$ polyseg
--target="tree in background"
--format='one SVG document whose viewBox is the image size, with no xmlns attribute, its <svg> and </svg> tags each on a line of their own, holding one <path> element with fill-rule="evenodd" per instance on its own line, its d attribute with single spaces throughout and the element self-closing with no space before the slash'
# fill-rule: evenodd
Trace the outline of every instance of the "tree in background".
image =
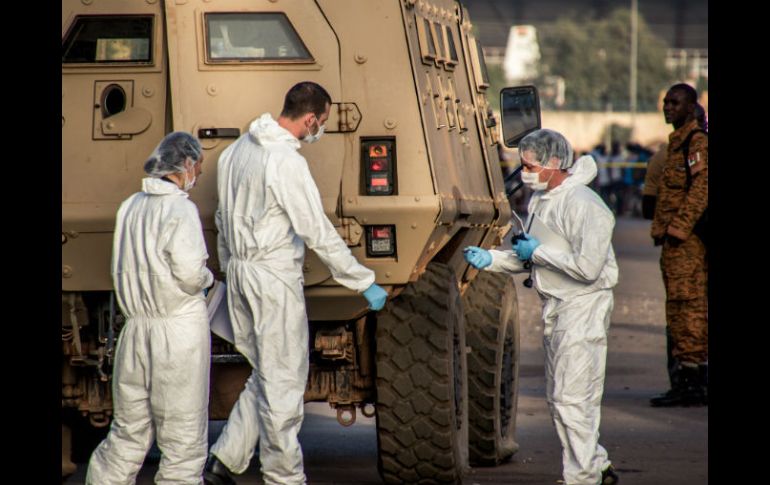
<svg viewBox="0 0 770 485">
<path fill-rule="evenodd" d="M 498 64 L 487 64 L 487 69 L 489 80 L 489 86 L 486 91 L 488 101 L 493 110 L 500 112 L 500 92 L 506 85 L 504 72 L 502 66 Z"/>
<path fill-rule="evenodd" d="M 599 19 L 568 17 L 562 17 L 551 24 L 539 27 L 539 37 L 541 45 L 541 72 L 536 84 L 543 85 L 546 76 L 562 76 L 566 82 L 566 97 L 563 109 L 578 110 L 606 110 L 610 104 L 613 111 L 630 110 L 629 89 L 629 68 L 631 44 L 630 9 L 617 9 L 607 17 Z M 666 44 L 651 32 L 641 15 L 638 20 L 638 52 L 637 105 L 639 111 L 656 111 L 659 92 L 671 84 L 673 80 L 665 65 Z M 542 99 L 543 107 L 549 110 L 549 100 Z"/>
</svg>

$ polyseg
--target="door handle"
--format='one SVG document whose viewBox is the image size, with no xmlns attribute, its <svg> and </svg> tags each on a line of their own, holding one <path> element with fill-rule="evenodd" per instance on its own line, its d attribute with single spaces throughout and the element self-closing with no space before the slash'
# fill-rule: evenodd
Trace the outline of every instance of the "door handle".
<svg viewBox="0 0 770 485">
<path fill-rule="evenodd" d="M 236 128 L 202 128 L 198 130 L 198 139 L 221 138 L 238 138 L 240 135 L 240 129 Z"/>
</svg>

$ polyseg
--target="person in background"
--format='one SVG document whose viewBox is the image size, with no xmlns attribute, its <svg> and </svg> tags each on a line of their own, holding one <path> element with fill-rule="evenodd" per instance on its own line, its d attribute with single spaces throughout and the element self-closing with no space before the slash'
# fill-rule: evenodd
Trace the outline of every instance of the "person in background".
<svg viewBox="0 0 770 485">
<path fill-rule="evenodd" d="M 531 263 L 534 286 L 543 301 L 544 343 L 547 392 L 546 397 L 563 451 L 563 479 L 570 485 L 611 485 L 619 483 L 605 448 L 599 444 L 599 430 L 606 364 L 607 340 L 614 299 L 612 289 L 618 281 L 618 268 L 611 242 L 615 220 L 612 213 L 598 195 L 587 186 L 596 176 L 597 166 L 591 155 L 574 160 L 571 144 L 559 132 L 543 129 L 530 133 L 520 141 L 519 150 L 524 170 L 521 178 L 534 192 L 530 201 L 526 235 L 509 251 L 486 250 L 473 246 L 464 249 L 465 258 L 474 268 L 507 273 L 524 272 L 527 260 Z"/>
<path fill-rule="evenodd" d="M 664 99 L 664 114 L 666 122 L 674 126 L 674 131 L 669 137 L 667 156 L 657 186 L 656 199 L 651 235 L 656 245 L 662 245 L 661 267 L 666 294 L 666 313 L 669 355 L 668 364 L 671 389 L 651 399 L 650 404 L 655 407 L 684 406 L 707 404 L 708 346 L 707 292 L 708 274 L 705 243 L 692 231 L 708 204 L 708 138 L 702 129 L 706 126 L 705 117 L 700 121 L 696 90 L 687 84 L 676 84 L 669 89 Z M 684 155 L 683 145 L 687 145 L 687 161 Z M 691 179 L 688 184 L 688 170 L 683 166 L 687 163 Z"/>
<path fill-rule="evenodd" d="M 387 292 L 375 283 L 375 273 L 358 262 L 325 214 L 319 192 L 304 157 L 298 153 L 300 142 L 315 143 L 322 137 L 330 112 L 331 98 L 324 88 L 314 82 L 301 82 L 292 87 L 285 96 L 283 109 L 277 121 L 267 112 L 251 123 L 249 130 L 223 151 L 219 159 L 217 179 L 219 205 L 216 214 L 220 265 L 226 273 L 229 311 L 234 330 L 235 346 L 249 361 L 252 372 L 217 441 L 211 448 L 204 476 L 207 485 L 235 484 L 231 473 L 240 474 L 247 469 L 258 443 L 264 483 L 268 485 L 298 485 L 306 483 L 298 434 L 303 420 L 304 396 L 309 370 L 309 333 L 303 286 L 303 264 L 306 245 L 329 267 L 334 280 L 364 296 L 371 310 L 380 310 L 386 302 Z"/>
<path fill-rule="evenodd" d="M 118 211 L 114 237 L 111 272 L 118 304 L 126 320 L 118 338 L 113 374 L 114 418 L 108 435 L 92 454 L 87 471 L 86 485 L 133 484 L 148 451 L 155 438 L 162 458 L 155 476 L 155 484 L 200 484 L 206 459 L 207 442 L 210 351 L 210 330 L 203 290 L 213 285 L 213 275 L 205 265 L 208 258 L 198 211 L 188 194 L 202 174 L 203 157 L 200 143 L 190 133 L 172 132 L 163 139 L 143 167 L 148 176 L 142 180 L 142 190 L 132 195 L 122 203 Z"/>
</svg>

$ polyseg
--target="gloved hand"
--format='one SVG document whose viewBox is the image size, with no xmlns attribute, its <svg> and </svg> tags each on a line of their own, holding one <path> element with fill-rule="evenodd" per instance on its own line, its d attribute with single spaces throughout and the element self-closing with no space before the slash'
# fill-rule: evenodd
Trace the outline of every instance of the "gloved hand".
<svg viewBox="0 0 770 485">
<path fill-rule="evenodd" d="M 372 284 L 368 289 L 363 292 L 363 296 L 366 298 L 369 303 L 369 309 L 376 311 L 378 311 L 383 308 L 383 307 L 386 302 L 388 294 L 383 288 L 376 284 Z"/>
<path fill-rule="evenodd" d="M 518 240 L 516 244 L 513 247 L 516 253 L 518 258 L 522 261 L 526 261 L 530 259 L 534 251 L 541 243 L 536 239 L 528 234 L 524 234 L 524 240 Z"/>
<path fill-rule="evenodd" d="M 469 246 L 463 249 L 464 256 L 467 262 L 477 269 L 482 269 L 491 265 L 492 261 L 492 255 L 487 250 L 474 246 Z"/>
</svg>

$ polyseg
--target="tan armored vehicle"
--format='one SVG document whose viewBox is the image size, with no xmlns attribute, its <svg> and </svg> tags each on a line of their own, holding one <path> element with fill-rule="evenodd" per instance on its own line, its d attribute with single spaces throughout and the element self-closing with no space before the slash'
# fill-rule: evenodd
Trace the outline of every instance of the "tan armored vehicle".
<svg viewBox="0 0 770 485">
<path fill-rule="evenodd" d="M 167 132 L 183 129 L 199 137 L 205 150 L 204 175 L 191 197 L 200 209 L 212 270 L 219 272 L 215 240 L 216 164 L 219 154 L 263 112 L 279 113 L 286 90 L 304 79 L 319 82 L 335 100 L 323 141 L 301 148 L 323 197 L 324 210 L 359 261 L 376 272 L 376 282 L 390 292 L 390 303 L 378 314 L 368 313 L 364 298 L 337 284 L 318 257 L 309 251 L 304 265 L 306 298 L 311 329 L 311 363 L 305 401 L 326 401 L 337 410 L 341 425 L 353 424 L 357 409 L 366 416 L 376 415 L 380 473 L 387 483 L 456 483 L 470 463 L 493 466 L 516 452 L 514 437 L 518 381 L 518 319 L 516 291 L 511 279 L 474 270 L 462 259 L 463 246 L 496 247 L 509 227 L 510 211 L 498 158 L 498 128 L 487 103 L 487 70 L 466 9 L 453 0 L 63 0 L 62 21 L 62 336 L 63 474 L 72 472 L 70 430 L 76 443 L 94 427 L 105 429 L 111 418 L 111 365 L 122 318 L 115 301 L 109 268 L 115 215 L 120 202 L 139 189 L 144 160 Z M 226 419 L 250 371 L 244 359 L 224 340 L 213 337 L 210 419 Z M 527 91 L 521 95 L 510 92 L 503 103 L 512 106 L 537 94 Z M 533 126 L 523 124 L 505 135 L 509 145 Z M 94 442 L 89 442 L 76 460 L 85 461 Z M 509 116 L 521 122 L 514 108 Z"/>
</svg>

